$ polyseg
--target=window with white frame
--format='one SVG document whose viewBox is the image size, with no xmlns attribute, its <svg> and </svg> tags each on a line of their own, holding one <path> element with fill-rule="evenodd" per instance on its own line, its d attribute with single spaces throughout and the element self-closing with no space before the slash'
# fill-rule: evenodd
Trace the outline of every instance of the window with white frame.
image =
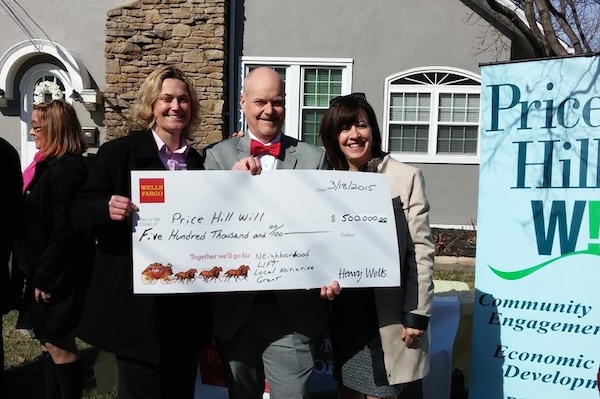
<svg viewBox="0 0 600 399">
<path fill-rule="evenodd" d="M 242 57 L 242 69 L 244 76 L 253 69 L 260 66 L 267 66 L 272 68 L 280 74 L 285 84 L 286 96 L 286 118 L 283 130 L 285 134 L 316 145 L 322 145 L 319 135 L 320 122 L 325 112 L 328 108 L 330 99 L 340 95 L 350 93 L 352 77 L 352 60 L 346 59 L 272 58 L 265 57 Z M 244 126 L 243 115 L 240 123 Z"/>
<path fill-rule="evenodd" d="M 479 163 L 478 139 L 479 123 L 480 77 L 468 71 L 451 68 L 432 67 L 412 70 L 386 78 L 384 142 L 387 146 L 387 151 L 399 156 L 406 162 L 443 163 Z"/>
</svg>

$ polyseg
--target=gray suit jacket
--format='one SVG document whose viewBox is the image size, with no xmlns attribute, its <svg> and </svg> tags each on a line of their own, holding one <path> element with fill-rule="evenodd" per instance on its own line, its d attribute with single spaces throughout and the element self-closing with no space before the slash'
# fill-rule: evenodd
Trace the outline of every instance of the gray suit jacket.
<svg viewBox="0 0 600 399">
<path fill-rule="evenodd" d="M 293 330 L 305 342 L 313 338 L 324 331 L 327 325 L 328 317 L 328 302 L 320 298 L 318 290 L 275 291 L 274 295 L 287 321 Z M 231 339 L 246 319 L 258 292 L 235 293 L 215 294 L 214 298 L 213 325 L 214 334 L 221 339 Z M 282 134 L 282 154 L 277 163 L 276 169 L 323 169 L 327 167 L 324 149 L 297 140 Z M 205 170 L 230 170 L 235 162 L 250 155 L 250 138 L 248 134 L 240 138 L 231 138 L 212 145 L 205 150 Z"/>
</svg>

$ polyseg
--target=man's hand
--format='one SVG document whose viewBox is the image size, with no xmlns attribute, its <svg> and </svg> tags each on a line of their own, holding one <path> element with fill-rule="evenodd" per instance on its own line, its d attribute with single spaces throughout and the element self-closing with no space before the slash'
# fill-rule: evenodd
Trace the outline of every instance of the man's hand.
<svg viewBox="0 0 600 399">
<path fill-rule="evenodd" d="M 330 285 L 321 287 L 320 296 L 324 299 L 333 300 L 336 296 L 340 294 L 341 290 L 341 288 L 339 284 L 335 279 Z"/>
<path fill-rule="evenodd" d="M 254 156 L 250 156 L 242 159 L 237 162 L 233 165 L 232 170 L 245 170 L 250 171 L 251 174 L 254 175 L 260 174 L 262 170 L 261 164 L 259 158 Z"/>
</svg>

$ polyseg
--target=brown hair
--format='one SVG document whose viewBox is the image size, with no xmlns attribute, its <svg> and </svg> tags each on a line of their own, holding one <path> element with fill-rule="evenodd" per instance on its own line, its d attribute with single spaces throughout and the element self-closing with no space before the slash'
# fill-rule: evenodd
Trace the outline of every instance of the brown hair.
<svg viewBox="0 0 600 399">
<path fill-rule="evenodd" d="M 130 119 L 130 124 L 133 129 L 149 129 L 154 121 L 153 107 L 155 103 L 159 98 L 164 80 L 170 78 L 179 80 L 186 84 L 191 103 L 191 117 L 189 122 L 182 131 L 182 136 L 189 140 L 192 131 L 198 124 L 200 120 L 199 112 L 200 105 L 194 85 L 191 79 L 180 70 L 172 66 L 162 66 L 152 72 L 145 80 L 139 90 L 137 100 L 131 108 Z"/>
<path fill-rule="evenodd" d="M 349 166 L 346 158 L 340 148 L 338 138 L 341 131 L 359 123 L 360 119 L 365 115 L 372 132 L 371 156 L 376 157 L 381 157 L 385 155 L 382 149 L 382 141 L 381 134 L 374 111 L 370 104 L 364 99 L 356 96 L 349 95 L 338 99 L 334 103 L 326 112 L 321 121 L 319 133 L 323 144 L 325 148 L 329 164 L 335 169 L 342 170 L 348 170 Z"/>
<path fill-rule="evenodd" d="M 42 134 L 45 136 L 44 145 L 40 150 L 44 157 L 58 157 L 67 154 L 81 154 L 85 152 L 88 147 L 83 134 L 81 126 L 74 109 L 71 105 L 61 100 L 54 100 L 34 105 L 33 110 L 39 113 L 42 130 Z"/>
</svg>

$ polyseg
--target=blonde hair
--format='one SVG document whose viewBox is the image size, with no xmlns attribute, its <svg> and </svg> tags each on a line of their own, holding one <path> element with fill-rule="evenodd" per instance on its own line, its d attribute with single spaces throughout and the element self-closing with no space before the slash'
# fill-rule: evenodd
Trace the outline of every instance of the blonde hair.
<svg viewBox="0 0 600 399">
<path fill-rule="evenodd" d="M 44 148 L 39 149 L 45 157 L 59 157 L 66 154 L 82 154 L 87 150 L 88 146 L 83 135 L 82 128 L 75 111 L 71 105 L 61 100 L 54 100 L 34 105 L 33 110 L 39 112 L 41 131 L 44 136 Z"/>
<path fill-rule="evenodd" d="M 182 131 L 182 136 L 189 140 L 191 133 L 199 123 L 200 119 L 199 113 L 200 105 L 194 85 L 191 79 L 185 75 L 182 71 L 172 66 L 163 66 L 153 71 L 145 80 L 139 90 L 136 103 L 132 106 L 130 116 L 130 124 L 132 129 L 146 129 L 150 128 L 154 121 L 153 107 L 155 103 L 159 98 L 164 80 L 169 78 L 181 80 L 187 87 L 191 103 L 191 117 L 189 122 Z"/>
</svg>

